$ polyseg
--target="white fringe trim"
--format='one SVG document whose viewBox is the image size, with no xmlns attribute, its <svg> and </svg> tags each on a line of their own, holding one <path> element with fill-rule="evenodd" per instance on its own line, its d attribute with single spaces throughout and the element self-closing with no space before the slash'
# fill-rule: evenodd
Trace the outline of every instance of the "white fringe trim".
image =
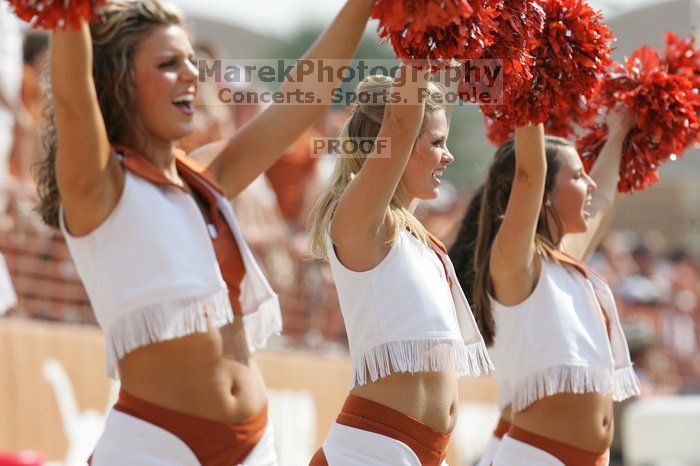
<svg viewBox="0 0 700 466">
<path fill-rule="evenodd" d="M 259 306 L 256 312 L 242 316 L 243 326 L 248 344 L 251 350 L 265 347 L 269 338 L 274 335 L 279 335 L 283 328 L 281 312 L 278 298 L 275 296 Z"/>
<path fill-rule="evenodd" d="M 234 318 L 228 295 L 228 290 L 224 289 L 208 296 L 180 300 L 164 303 L 134 311 L 122 316 L 107 329 L 105 336 L 107 347 L 107 375 L 115 380 L 119 378 L 117 363 L 124 355 L 140 347 L 153 343 L 165 341 L 186 336 L 195 333 L 204 333 L 212 326 L 218 328 L 233 322 Z"/>
<path fill-rule="evenodd" d="M 512 390 L 512 407 L 515 412 L 522 411 L 536 401 L 546 397 L 561 393 L 611 393 L 615 401 L 620 401 L 639 394 L 640 389 L 639 382 L 631 366 L 622 369 L 614 370 L 607 366 L 590 367 L 586 366 L 555 366 L 529 376 L 515 386 Z"/>
<path fill-rule="evenodd" d="M 616 369 L 613 375 L 614 388 L 613 395 L 614 401 L 622 401 L 628 398 L 639 395 L 641 391 L 640 383 L 631 365 L 620 369 Z"/>
<path fill-rule="evenodd" d="M 485 344 L 480 342 L 466 346 L 462 340 L 441 338 L 441 339 L 392 341 L 373 347 L 360 356 L 353 359 L 353 372 L 350 389 L 357 385 L 364 385 L 368 383 L 367 373 L 372 383 L 393 373 L 441 372 L 456 368 L 459 377 L 470 376 L 476 376 L 493 371 L 494 368 L 489 358 Z"/>
</svg>

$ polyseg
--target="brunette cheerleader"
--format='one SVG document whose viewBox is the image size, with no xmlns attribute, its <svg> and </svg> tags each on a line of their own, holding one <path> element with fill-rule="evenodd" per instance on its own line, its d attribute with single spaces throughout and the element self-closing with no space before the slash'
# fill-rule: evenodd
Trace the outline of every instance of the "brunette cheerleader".
<svg viewBox="0 0 700 466">
<path fill-rule="evenodd" d="M 278 300 L 249 249 L 228 202 L 276 160 L 327 108 L 323 105 L 272 105 L 228 141 L 200 148 L 200 158 L 214 160 L 207 168 L 175 149 L 177 141 L 191 133 L 198 78 L 191 44 L 180 13 L 161 0 L 110 1 L 99 24 L 52 34 L 51 80 L 55 111 L 49 155 L 40 168 L 39 184 L 44 220 L 62 230 L 105 336 L 108 376 L 121 379 L 122 390 L 91 460 L 94 466 L 155 465 L 276 465 L 265 385 L 250 351 L 282 329 Z M 373 0 L 349 0 L 333 23 L 304 57 L 311 60 L 331 57 L 346 63 L 353 55 L 373 6 Z M 280 91 L 290 94 L 312 91 L 320 96 L 328 95 L 337 82 L 312 83 L 293 72 Z"/>
<path fill-rule="evenodd" d="M 591 254 L 614 209 L 623 142 L 632 122 L 625 111 L 614 111 L 608 116 L 609 138 L 590 175 L 586 173 L 574 146 L 565 139 L 544 136 L 542 126 L 517 128 L 515 137 L 498 149 L 479 199 L 473 201 L 451 254 L 457 266 L 462 286 L 470 291 L 477 321 L 495 365 L 500 388 L 501 421 L 480 464 L 497 466 L 574 465 L 603 465 L 608 463 L 608 451 L 613 434 L 612 403 L 637 394 L 640 388 L 633 371 L 612 294 L 604 279 L 583 263 Z M 475 230 L 473 221 L 478 216 L 478 235 L 476 241 L 466 237 Z"/>
</svg>

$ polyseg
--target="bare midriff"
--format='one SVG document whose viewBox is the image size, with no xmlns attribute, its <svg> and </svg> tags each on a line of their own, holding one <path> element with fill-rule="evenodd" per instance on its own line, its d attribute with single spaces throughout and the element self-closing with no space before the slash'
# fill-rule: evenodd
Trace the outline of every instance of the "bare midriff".
<svg viewBox="0 0 700 466">
<path fill-rule="evenodd" d="M 592 393 L 585 394 L 558 394 L 541 399 L 526 409 L 513 416 L 513 424 L 523 429 L 547 438 L 594 453 L 601 453 L 607 450 L 611 444 L 614 430 L 612 397 L 606 394 Z"/>
<path fill-rule="evenodd" d="M 242 319 L 220 329 L 210 328 L 208 332 L 194 334 L 181 338 L 142 347 L 126 355 L 119 363 L 122 388 L 131 395 L 159 406 L 179 412 L 223 423 L 236 424 L 258 413 L 267 403 L 266 389 L 262 375 L 249 350 L 242 326 Z"/>
<path fill-rule="evenodd" d="M 456 370 L 439 372 L 424 372 L 412 374 L 404 373 L 395 373 L 377 381 L 362 386 L 358 385 L 352 389 L 351 394 L 376 402 L 416 419 L 425 425 L 443 434 L 450 434 L 456 425 L 458 406 L 458 387 Z"/>
</svg>

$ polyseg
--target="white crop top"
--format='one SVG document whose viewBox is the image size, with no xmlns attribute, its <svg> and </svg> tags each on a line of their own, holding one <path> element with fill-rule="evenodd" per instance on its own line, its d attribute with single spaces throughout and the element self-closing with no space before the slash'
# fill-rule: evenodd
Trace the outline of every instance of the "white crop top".
<svg viewBox="0 0 700 466">
<path fill-rule="evenodd" d="M 328 255 L 348 336 L 353 369 L 350 387 L 376 381 L 394 372 L 410 372 L 445 371 L 454 366 L 460 376 L 474 376 L 493 370 L 485 346 L 465 297 L 459 285 L 450 260 L 445 251 L 436 246 L 432 251 L 407 231 L 402 231 L 382 262 L 370 271 L 358 272 L 352 271 L 343 266 L 337 257 L 330 236 L 326 235 Z"/>
<path fill-rule="evenodd" d="M 139 176 L 125 167 L 124 188 L 118 203 L 105 221 L 88 235 L 76 237 L 67 232 L 62 209 L 60 213 L 60 226 L 99 323 L 105 334 L 108 377 L 118 378 L 117 361 L 129 352 L 148 344 L 182 337 L 197 332 L 206 332 L 209 327 L 220 327 L 233 321 L 234 315 L 229 299 L 227 286 L 222 276 L 207 226 L 199 208 L 192 196 L 177 187 L 160 185 Z M 239 248 L 246 272 L 240 286 L 240 301 L 245 333 L 251 348 L 264 346 L 269 336 L 280 332 L 282 325 L 278 298 L 267 281 L 244 238 L 232 208 L 217 186 L 199 173 L 200 180 L 216 195 L 218 207 L 230 228 Z M 198 166 L 193 160 L 178 156 L 178 168 Z"/>
<path fill-rule="evenodd" d="M 564 255 L 560 258 L 568 263 L 543 258 L 539 281 L 531 294 L 524 302 L 514 306 L 504 306 L 491 298 L 491 302 L 496 328 L 494 343 L 489 351 L 496 367 L 495 373 L 501 387 L 500 406 L 512 405 L 513 413 L 523 410 L 539 399 L 559 393 L 585 393 L 589 392 L 608 393 L 617 401 L 639 394 L 639 383 L 634 372 L 612 293 L 605 281 L 586 266 Z"/>
</svg>

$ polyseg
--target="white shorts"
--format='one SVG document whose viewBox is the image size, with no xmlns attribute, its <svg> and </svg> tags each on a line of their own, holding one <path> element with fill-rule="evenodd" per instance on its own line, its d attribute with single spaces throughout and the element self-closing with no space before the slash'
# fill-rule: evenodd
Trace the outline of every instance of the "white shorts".
<svg viewBox="0 0 700 466">
<path fill-rule="evenodd" d="M 17 299 L 7 267 L 3 256 L 0 253 L 0 315 L 2 315 L 11 308 L 17 305 Z"/>
<path fill-rule="evenodd" d="M 567 466 L 554 456 L 533 446 L 511 438 L 506 434 L 500 443 L 492 462 L 492 466 Z"/>
<path fill-rule="evenodd" d="M 170 432 L 155 425 L 119 411 L 112 409 L 108 416 L 105 428 L 92 457 L 92 466 L 201 466 L 200 462 L 186 443 Z M 243 462 L 241 466 L 277 466 L 277 457 L 274 449 L 272 424 L 268 422 L 267 427 L 261 439 L 253 450 Z"/>
<path fill-rule="evenodd" d="M 422 466 L 418 457 L 409 446 L 393 438 L 340 424 L 335 422 L 322 446 L 322 448 L 329 466 Z M 441 466 L 447 466 L 447 462 L 443 462 Z"/>
<path fill-rule="evenodd" d="M 10 156 L 13 148 L 14 140 L 14 120 L 6 116 L 0 107 L 0 214 L 5 213 L 8 200 L 7 196 L 7 192 L 9 176 L 9 168 Z"/>
<path fill-rule="evenodd" d="M 488 442 L 484 451 L 477 465 L 478 466 L 491 466 L 494 458 L 498 450 L 502 440 L 494 435 L 492 435 Z"/>
</svg>

